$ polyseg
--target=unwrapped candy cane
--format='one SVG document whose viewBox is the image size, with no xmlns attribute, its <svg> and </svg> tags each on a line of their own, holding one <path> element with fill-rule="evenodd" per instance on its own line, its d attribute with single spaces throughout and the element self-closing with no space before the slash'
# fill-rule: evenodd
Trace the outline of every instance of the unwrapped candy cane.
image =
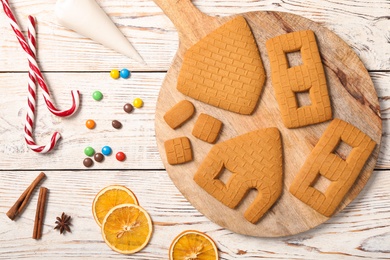
<svg viewBox="0 0 390 260">
<path fill-rule="evenodd" d="M 52 150 L 60 137 L 60 134 L 57 132 L 54 133 L 51 138 L 50 143 L 44 146 L 40 146 L 36 144 L 34 140 L 32 135 L 35 116 L 36 92 L 36 78 L 33 70 L 31 65 L 29 70 L 28 91 L 28 107 L 25 124 L 24 130 L 24 134 L 25 140 L 30 149 L 36 152 L 41 153 L 46 153 Z M 36 36 L 35 25 L 35 21 L 33 17 L 29 15 L 28 34 L 28 45 L 35 57 L 36 53 L 36 42 L 35 38 Z"/>
<path fill-rule="evenodd" d="M 50 143 L 45 146 L 40 146 L 35 143 L 33 137 L 32 130 L 34 123 L 36 96 L 36 81 L 43 91 L 45 102 L 50 112 L 57 116 L 66 117 L 73 115 L 77 110 L 79 106 L 79 91 L 72 91 L 72 107 L 66 110 L 60 110 L 55 107 L 51 99 L 49 91 L 47 86 L 36 60 L 36 56 L 35 21 L 33 17 L 29 15 L 28 36 L 28 43 L 25 39 L 16 19 L 11 10 L 7 0 L 1 0 L 4 11 L 8 17 L 11 26 L 21 46 L 28 56 L 29 67 L 28 96 L 28 109 L 24 131 L 25 131 L 25 140 L 27 144 L 33 151 L 41 153 L 46 153 L 52 150 L 60 137 L 60 133 L 56 132 L 51 137 Z"/>
</svg>

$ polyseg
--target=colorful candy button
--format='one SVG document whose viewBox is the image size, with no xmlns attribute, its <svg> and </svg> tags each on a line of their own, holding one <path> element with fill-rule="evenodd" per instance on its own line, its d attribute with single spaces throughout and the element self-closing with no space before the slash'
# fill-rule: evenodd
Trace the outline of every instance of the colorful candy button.
<svg viewBox="0 0 390 260">
<path fill-rule="evenodd" d="M 104 155 L 101 153 L 96 153 L 94 156 L 95 161 L 98 162 L 102 162 L 104 159 Z"/>
<path fill-rule="evenodd" d="M 125 79 L 129 78 L 131 74 L 129 70 L 127 69 L 122 69 L 120 72 L 120 77 Z"/>
<path fill-rule="evenodd" d="M 116 69 L 114 69 L 110 71 L 110 76 L 114 79 L 118 79 L 120 76 L 120 72 Z"/>
<path fill-rule="evenodd" d="M 126 103 L 123 108 L 126 113 L 131 113 L 133 110 L 133 105 L 129 103 Z"/>
<path fill-rule="evenodd" d="M 116 152 L 116 159 L 119 161 L 124 161 L 126 159 L 126 155 L 122 152 L 118 152 L 117 154 Z"/>
<path fill-rule="evenodd" d="M 91 167 L 93 164 L 93 162 L 91 158 L 85 158 L 83 161 L 83 165 L 86 167 Z"/>
<path fill-rule="evenodd" d="M 101 149 L 103 150 L 101 151 L 103 155 L 107 156 L 111 154 L 112 152 L 112 151 L 111 147 L 107 146 L 105 146 Z"/>
<path fill-rule="evenodd" d="M 138 98 L 135 98 L 133 101 L 133 106 L 137 108 L 141 108 L 143 106 L 143 102 L 142 99 Z"/>
<path fill-rule="evenodd" d="M 92 96 L 94 100 L 98 101 L 102 100 L 103 96 L 103 95 L 100 91 L 96 91 L 94 92 L 93 92 Z"/>
<path fill-rule="evenodd" d="M 95 151 L 92 147 L 89 146 L 85 148 L 84 151 L 85 155 L 89 156 L 89 157 L 94 155 Z"/>
<path fill-rule="evenodd" d="M 112 122 L 112 126 L 116 129 L 118 129 L 122 128 L 122 123 L 121 122 L 117 120 L 113 120 Z"/>
<path fill-rule="evenodd" d="M 88 129 L 92 129 L 95 128 L 96 124 L 94 120 L 87 120 L 85 124 Z"/>
</svg>

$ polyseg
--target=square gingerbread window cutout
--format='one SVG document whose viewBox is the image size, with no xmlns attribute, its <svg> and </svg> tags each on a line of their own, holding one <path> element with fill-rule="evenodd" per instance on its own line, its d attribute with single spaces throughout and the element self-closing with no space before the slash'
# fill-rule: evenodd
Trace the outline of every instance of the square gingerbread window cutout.
<svg viewBox="0 0 390 260">
<path fill-rule="evenodd" d="M 338 156 L 345 161 L 346 161 L 348 157 L 351 153 L 353 149 L 353 147 L 347 143 L 341 140 L 340 140 L 336 147 L 335 148 L 333 152 L 334 154 Z"/>
<path fill-rule="evenodd" d="M 272 83 L 281 114 L 284 125 L 288 128 L 296 128 L 323 122 L 332 119 L 332 112 L 325 74 L 315 36 L 313 31 L 307 30 L 282 35 L 267 40 L 266 45 L 270 61 Z M 300 106 L 298 96 L 301 93 L 309 93 L 310 102 L 306 105 Z M 295 57 L 289 57 L 288 53 L 295 53 Z M 298 63 L 293 59 L 301 59 Z"/>
<path fill-rule="evenodd" d="M 168 163 L 172 165 L 182 164 L 193 160 L 192 150 L 190 140 L 186 137 L 179 137 L 173 139 L 167 140 L 164 144 L 165 149 Z"/>
<path fill-rule="evenodd" d="M 192 135 L 199 139 L 209 143 L 215 143 L 218 137 L 221 130 L 222 126 L 223 125 L 221 121 L 209 115 L 202 113 L 201 113 L 196 122 L 192 132 Z"/>
<path fill-rule="evenodd" d="M 332 182 L 332 181 L 327 178 L 323 175 L 319 173 L 312 184 L 310 186 L 317 190 L 323 194 L 325 194 L 327 189 L 328 189 Z"/>
<path fill-rule="evenodd" d="M 297 100 L 297 106 L 298 108 L 306 106 L 311 106 L 310 93 L 309 91 L 305 91 L 301 92 L 295 92 L 296 102 Z"/>
</svg>

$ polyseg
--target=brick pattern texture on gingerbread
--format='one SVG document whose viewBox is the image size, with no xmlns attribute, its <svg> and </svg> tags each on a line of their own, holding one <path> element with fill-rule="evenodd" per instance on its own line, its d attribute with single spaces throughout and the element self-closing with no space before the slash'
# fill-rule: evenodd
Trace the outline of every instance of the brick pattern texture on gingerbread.
<svg viewBox="0 0 390 260">
<path fill-rule="evenodd" d="M 276 128 L 266 128 L 245 134 L 214 145 L 198 169 L 194 177 L 194 181 L 206 191 L 225 205 L 231 208 L 235 208 L 244 199 L 246 194 L 252 189 L 256 189 L 258 193 L 255 199 L 246 210 L 244 214 L 245 219 L 252 223 L 257 223 L 260 219 L 278 199 L 281 194 L 283 185 L 282 144 L 279 130 Z M 232 174 L 226 184 L 219 178 L 224 170 L 229 170 Z"/>
<path fill-rule="evenodd" d="M 297 175 L 296 175 L 290 188 L 290 192 L 296 197 L 311 207 L 318 212 L 328 217 L 332 216 L 334 212 L 354 183 L 375 147 L 376 143 L 368 136 L 352 125 L 339 119 L 334 119 L 328 127 L 306 160 L 303 166 Z M 335 150 L 338 146 L 340 142 L 344 142 L 352 148 L 345 160 L 335 153 Z M 325 191 L 321 192 L 314 187 L 315 183 L 319 176 L 326 178 L 330 183 Z"/>
<path fill-rule="evenodd" d="M 209 115 L 202 113 L 201 113 L 198 118 L 193 129 L 192 134 L 194 136 L 201 140 L 202 140 L 209 143 L 215 143 L 218 137 L 222 127 L 222 122 L 219 120 Z"/>
<path fill-rule="evenodd" d="M 172 165 L 180 164 L 192 161 L 193 158 L 191 145 L 190 140 L 186 137 L 179 137 L 173 139 L 167 140 L 164 144 L 168 163 Z"/>
<path fill-rule="evenodd" d="M 254 111 L 260 96 L 266 77 L 263 65 L 256 42 L 249 26 L 244 17 L 238 16 L 223 25 L 203 38 L 197 43 L 188 49 L 184 55 L 183 64 L 178 77 L 177 89 L 184 94 L 191 97 L 206 103 L 223 109 L 241 114 L 250 114 Z"/>
<path fill-rule="evenodd" d="M 327 86 L 326 78 L 314 33 L 309 30 L 289 33 L 267 40 L 266 45 L 271 67 L 271 75 L 272 83 L 281 114 L 284 125 L 288 128 L 295 128 L 323 122 L 332 119 L 332 111 Z M 286 53 L 300 52 L 302 61 L 302 65 L 290 67 Z M 310 100 L 311 104 L 299 107 L 297 96 L 299 93 L 309 91 Z"/>
</svg>

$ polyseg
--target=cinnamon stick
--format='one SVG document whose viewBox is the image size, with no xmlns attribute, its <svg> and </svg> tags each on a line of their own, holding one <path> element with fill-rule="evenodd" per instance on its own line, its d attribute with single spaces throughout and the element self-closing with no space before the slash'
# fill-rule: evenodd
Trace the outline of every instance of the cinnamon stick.
<svg viewBox="0 0 390 260">
<path fill-rule="evenodd" d="M 41 187 L 39 192 L 39 196 L 37 204 L 35 219 L 34 224 L 33 234 L 32 238 L 35 239 L 40 239 L 42 235 L 42 229 L 44 216 L 46 205 L 47 195 L 48 189 L 44 187 Z"/>
<path fill-rule="evenodd" d="M 46 177 L 46 176 L 42 171 L 18 199 L 15 203 L 6 214 L 11 220 L 14 220 L 24 209 L 29 201 L 33 191 L 42 179 Z"/>
</svg>

